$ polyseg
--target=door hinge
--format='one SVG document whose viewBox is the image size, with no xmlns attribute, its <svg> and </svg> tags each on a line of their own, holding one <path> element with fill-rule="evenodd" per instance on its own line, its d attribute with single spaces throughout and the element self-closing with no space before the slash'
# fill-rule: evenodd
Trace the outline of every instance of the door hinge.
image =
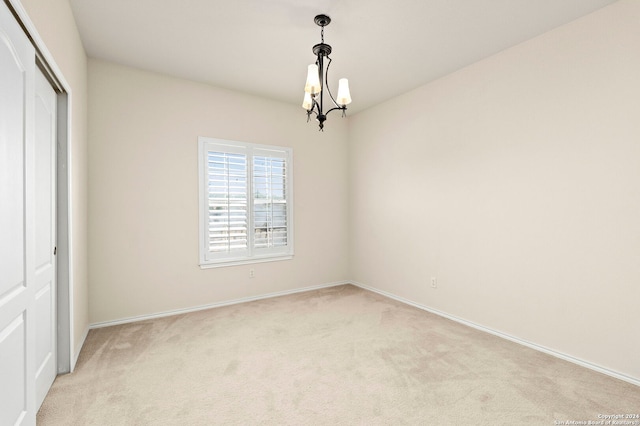
<svg viewBox="0 0 640 426">
<path fill-rule="evenodd" d="M 58 246 L 54 247 L 53 255 L 55 256 L 57 252 L 57 247 Z"/>
</svg>

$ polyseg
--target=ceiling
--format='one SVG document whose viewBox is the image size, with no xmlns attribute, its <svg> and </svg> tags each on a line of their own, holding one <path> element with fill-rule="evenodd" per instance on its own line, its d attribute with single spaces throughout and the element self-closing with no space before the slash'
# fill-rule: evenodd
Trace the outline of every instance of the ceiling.
<svg viewBox="0 0 640 426">
<path fill-rule="evenodd" d="M 353 100 L 349 112 L 361 111 L 596 10 L 616 0 L 400 0 L 396 1 L 364 0 L 70 0 L 84 46 L 89 57 L 102 59 L 141 69 L 162 73 L 294 104 L 301 104 L 307 66 L 315 61 L 311 46 L 320 42 L 320 28 L 312 21 L 315 15 L 325 13 L 333 19 L 325 29 L 325 42 L 333 46 L 329 85 L 337 92 L 337 78 L 348 77 Z"/>
</svg>

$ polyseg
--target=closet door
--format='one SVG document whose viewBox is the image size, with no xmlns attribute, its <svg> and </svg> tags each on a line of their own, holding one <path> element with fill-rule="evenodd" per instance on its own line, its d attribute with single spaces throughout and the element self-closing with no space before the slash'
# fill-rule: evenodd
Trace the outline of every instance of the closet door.
<svg viewBox="0 0 640 426">
<path fill-rule="evenodd" d="M 35 264 L 35 248 L 33 242 L 35 237 L 34 198 L 34 149 L 33 138 L 35 54 L 34 49 L 4 3 L 0 7 L 0 243 L 0 375 L 2 383 L 0 387 L 0 425 L 35 424 L 35 320 L 34 316 L 35 296 L 34 288 Z"/>
<path fill-rule="evenodd" d="M 38 68 L 35 75 L 35 102 L 34 106 L 35 122 L 35 270 L 34 282 L 35 302 L 35 340 L 36 410 L 41 405 L 56 376 L 57 361 L 56 356 L 56 231 L 56 100 L 56 93 Z"/>
</svg>

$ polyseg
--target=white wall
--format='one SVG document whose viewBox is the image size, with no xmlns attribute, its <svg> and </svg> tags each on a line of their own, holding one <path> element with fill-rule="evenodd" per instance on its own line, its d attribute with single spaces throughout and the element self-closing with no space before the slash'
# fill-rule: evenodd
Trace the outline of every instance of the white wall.
<svg viewBox="0 0 640 426">
<path fill-rule="evenodd" d="M 70 87 L 71 93 L 71 109 L 70 148 L 72 160 L 71 167 L 71 198 L 72 202 L 70 231 L 72 236 L 71 247 L 72 267 L 73 326 L 74 332 L 72 344 L 78 354 L 89 326 L 88 295 L 87 223 L 87 67 L 87 59 L 68 0 L 20 0 L 29 17 Z"/>
<path fill-rule="evenodd" d="M 357 115 L 349 121 L 350 165 L 350 275 L 355 281 L 640 380 L 640 321 L 638 316 L 640 292 L 640 1 L 622 1 Z M 430 276 L 436 276 L 440 285 L 434 290 L 429 287 Z"/>
<path fill-rule="evenodd" d="M 302 108 L 96 60 L 89 60 L 89 169 L 90 191 L 89 199 L 90 321 L 96 323 L 192 307 L 346 280 L 348 267 L 347 224 L 347 122 L 336 117 L 326 124 L 325 133 L 318 133 L 316 123 L 306 123 L 306 115 Z M 294 260 L 201 270 L 198 265 L 198 172 L 197 141 L 198 135 L 263 144 L 293 146 L 295 242 Z M 255 278 L 249 279 L 248 268 L 255 268 Z"/>
</svg>

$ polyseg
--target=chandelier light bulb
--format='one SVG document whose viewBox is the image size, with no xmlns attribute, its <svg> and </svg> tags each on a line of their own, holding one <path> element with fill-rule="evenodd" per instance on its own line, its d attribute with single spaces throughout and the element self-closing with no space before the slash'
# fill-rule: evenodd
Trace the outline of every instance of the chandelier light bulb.
<svg viewBox="0 0 640 426">
<path fill-rule="evenodd" d="M 318 67 L 315 63 L 308 66 L 307 80 L 305 86 L 305 92 L 313 95 L 319 93 L 321 90 L 321 83 L 320 83 Z"/>
<path fill-rule="evenodd" d="M 350 104 L 352 100 L 351 99 L 350 91 L 349 90 L 348 79 L 342 77 L 339 81 L 338 92 L 336 101 L 339 105 L 344 106 Z"/>
</svg>

